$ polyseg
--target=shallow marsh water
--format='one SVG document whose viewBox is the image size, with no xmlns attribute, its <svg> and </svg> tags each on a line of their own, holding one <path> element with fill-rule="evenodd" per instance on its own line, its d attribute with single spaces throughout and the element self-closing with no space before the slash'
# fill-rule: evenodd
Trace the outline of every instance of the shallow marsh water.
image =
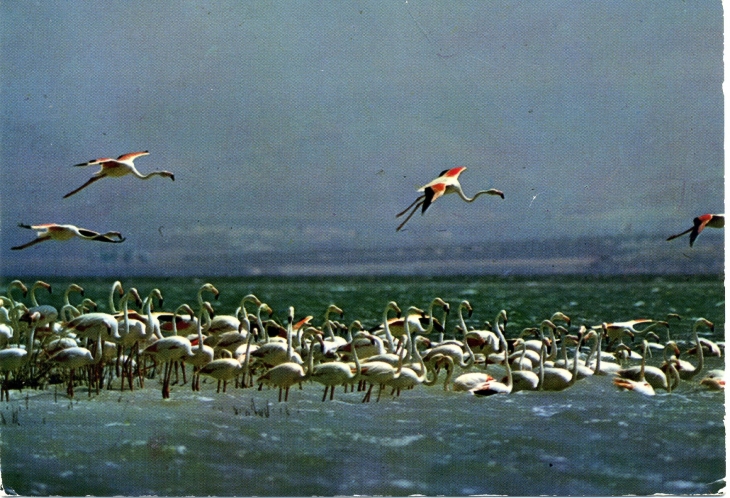
<svg viewBox="0 0 730 498">
<path fill-rule="evenodd" d="M 11 402 L 0 406 L 0 463 L 4 487 L 26 495 L 398 495 L 421 494 L 597 495 L 713 493 L 724 487 L 725 464 L 724 393 L 705 391 L 696 381 L 683 381 L 678 391 L 649 398 L 616 389 L 606 377 L 586 378 L 564 392 L 530 392 L 483 399 L 443 390 L 441 386 L 419 387 L 396 398 L 385 394 L 379 403 L 361 404 L 362 393 L 337 390 L 334 401 L 321 402 L 322 388 L 312 383 L 291 390 L 288 403 L 279 403 L 277 390 L 233 389 L 216 394 L 214 382 L 206 382 L 201 393 L 192 393 L 188 385 L 173 387 L 171 400 L 162 400 L 157 378 L 134 392 L 111 390 L 88 398 L 83 387 L 71 402 L 60 385 L 38 390 L 11 391 Z M 477 326 L 503 308 L 509 311 L 508 337 L 560 309 L 571 316 L 576 324 L 624 320 L 641 317 L 662 318 L 671 311 L 687 317 L 672 329 L 673 339 L 688 341 L 691 317 L 704 316 L 716 323 L 715 341 L 724 338 L 724 291 L 721 279 L 638 278 L 604 280 L 575 278 L 498 280 L 467 277 L 435 279 L 379 279 L 211 280 L 222 292 L 216 309 L 231 314 L 244 294 L 252 291 L 272 306 L 281 318 L 287 305 L 295 305 L 298 315 L 313 314 L 318 325 L 327 305 L 333 301 L 345 310 L 345 322 L 359 317 L 367 325 L 376 325 L 388 300 L 425 307 L 436 294 L 455 304 L 466 297 L 476 310 L 469 324 Z M 124 286 L 137 286 L 142 294 L 157 286 L 164 292 L 166 310 L 193 299 L 202 279 L 129 279 Z M 78 281 L 103 306 L 112 281 Z M 723 359 L 707 358 L 706 368 L 723 368 Z M 68 281 L 52 281 L 56 300 Z M 453 331 L 454 317 L 446 327 Z"/>
</svg>

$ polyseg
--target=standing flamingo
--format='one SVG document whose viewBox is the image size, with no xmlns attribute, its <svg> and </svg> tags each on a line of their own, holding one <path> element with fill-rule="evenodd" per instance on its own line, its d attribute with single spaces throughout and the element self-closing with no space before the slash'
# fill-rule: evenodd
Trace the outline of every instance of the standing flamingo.
<svg viewBox="0 0 730 498">
<path fill-rule="evenodd" d="M 100 165 L 100 170 L 95 173 L 88 181 L 76 189 L 64 195 L 64 198 L 68 198 L 95 182 L 105 177 L 119 178 L 131 174 L 143 180 L 156 176 L 169 177 L 174 181 L 174 174 L 168 171 L 156 171 L 143 175 L 136 168 L 133 161 L 139 157 L 149 155 L 149 151 L 143 151 L 124 154 L 115 159 L 109 158 L 101 158 L 92 160 L 74 165 L 74 166 L 79 167 L 94 165 Z"/>
<path fill-rule="evenodd" d="M 164 363 L 162 394 L 163 399 L 170 398 L 170 382 L 174 363 L 188 358 L 193 355 L 191 341 L 186 337 L 174 335 L 159 339 L 148 346 L 142 351 L 142 355 L 148 355 L 153 356 L 155 360 Z"/>
<path fill-rule="evenodd" d="M 101 361 L 102 357 L 103 338 L 100 331 L 95 338 L 96 347 L 93 354 L 86 348 L 77 346 L 63 349 L 54 354 L 48 361 L 60 367 L 69 369 L 69 382 L 67 392 L 70 398 L 74 398 L 74 373 L 76 369 L 96 365 Z M 88 393 L 91 397 L 92 381 L 93 376 L 91 370 L 88 373 L 89 380 L 88 385 L 89 389 Z M 98 382 L 97 385 L 97 394 L 98 392 Z"/>
<path fill-rule="evenodd" d="M 35 313 L 25 318 L 31 322 L 31 330 L 28 338 L 28 342 L 26 348 L 7 348 L 0 350 L 0 372 L 4 372 L 5 376 L 0 393 L 0 401 L 4 398 L 9 402 L 9 391 L 8 384 L 10 372 L 16 372 L 28 362 L 32 355 L 32 349 L 34 341 L 35 330 L 40 319 L 40 313 Z"/>
<path fill-rule="evenodd" d="M 724 228 L 724 214 L 704 214 L 694 218 L 692 227 L 680 233 L 671 236 L 666 239 L 668 241 L 684 235 L 690 232 L 690 247 L 692 247 L 694 242 L 698 236 L 706 227 L 715 228 Z"/>
<path fill-rule="evenodd" d="M 330 391 L 330 400 L 333 399 L 335 386 L 346 385 L 353 382 L 360 376 L 361 366 L 356 347 L 351 348 L 352 353 L 355 364 L 355 371 L 353 372 L 349 364 L 344 362 L 336 361 L 323 363 L 313 366 L 313 359 L 314 355 L 310 351 L 309 366 L 309 375 L 310 379 L 325 386 L 322 401 L 326 401 L 328 390 Z M 353 330 L 362 330 L 362 326 L 360 321 L 356 320 L 348 328 L 350 336 Z"/>
<path fill-rule="evenodd" d="M 21 250 L 39 243 L 50 240 L 65 241 L 74 237 L 78 237 L 85 240 L 89 240 L 114 243 L 120 243 L 126 240 L 118 231 L 110 231 L 102 234 L 102 233 L 68 224 L 57 224 L 53 223 L 36 225 L 30 225 L 19 223 L 18 226 L 23 228 L 37 230 L 37 238 L 22 245 L 11 247 L 11 250 Z"/>
<path fill-rule="evenodd" d="M 395 216 L 399 217 L 411 210 L 405 220 L 398 226 L 396 231 L 400 231 L 402 228 L 418 209 L 422 205 L 422 215 L 435 200 L 444 195 L 452 193 L 456 193 L 465 201 L 471 203 L 478 197 L 483 194 L 500 196 L 504 200 L 504 193 L 496 189 L 492 189 L 480 191 L 470 198 L 465 195 L 458 180 L 459 175 L 468 168 L 461 166 L 442 171 L 436 179 L 418 189 L 419 192 L 425 192 L 404 210 Z"/>
</svg>

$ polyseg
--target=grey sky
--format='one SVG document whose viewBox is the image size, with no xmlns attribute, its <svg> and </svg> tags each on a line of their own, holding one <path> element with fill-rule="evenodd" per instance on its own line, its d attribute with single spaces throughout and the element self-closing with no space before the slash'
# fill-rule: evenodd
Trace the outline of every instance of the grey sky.
<svg viewBox="0 0 730 498">
<path fill-rule="evenodd" d="M 723 13 L 720 1 L 559 1 L 411 2 L 1 2 L 0 98 L 2 131 L 0 259 L 48 261 L 68 251 L 100 251 L 89 242 L 47 243 L 12 254 L 8 247 L 30 240 L 32 233 L 16 227 L 16 223 L 70 223 L 99 231 L 120 230 L 128 238 L 124 244 L 103 250 L 166 251 L 292 249 L 315 246 L 382 247 L 623 233 L 671 234 L 689 226 L 695 214 L 723 211 Z M 469 206 L 451 195 L 436 202 L 425 216 L 415 216 L 400 234 L 394 215 L 416 198 L 415 189 L 433 179 L 441 170 L 459 165 L 469 167 L 460 180 L 467 194 L 493 187 L 505 191 L 506 200 L 485 196 Z M 140 171 L 173 170 L 177 180 L 104 179 L 67 200 L 61 196 L 85 182 L 97 168 L 72 168 L 76 162 L 146 149 L 152 154 L 135 161 Z"/>
</svg>

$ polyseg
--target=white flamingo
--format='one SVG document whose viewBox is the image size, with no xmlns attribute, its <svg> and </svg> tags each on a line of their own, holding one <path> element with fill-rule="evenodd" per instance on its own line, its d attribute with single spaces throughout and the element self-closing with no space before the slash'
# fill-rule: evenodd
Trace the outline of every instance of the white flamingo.
<svg viewBox="0 0 730 498">
<path fill-rule="evenodd" d="M 645 361 L 643 366 L 634 366 L 618 370 L 616 373 L 619 377 L 635 381 L 640 381 L 642 377 L 655 389 L 663 389 L 671 392 L 675 385 L 679 383 L 679 376 L 675 366 L 673 373 L 677 375 L 676 379 L 668 378 L 664 371 L 657 367 L 645 365 Z M 679 354 L 679 350 L 675 343 L 671 341 L 665 345 L 664 354 L 665 361 L 668 353 L 672 353 L 677 357 Z M 644 357 L 646 357 L 646 353 L 648 349 L 648 341 L 643 339 L 642 344 L 644 351 Z"/>
<path fill-rule="evenodd" d="M 645 373 L 646 354 L 642 359 L 638 380 L 633 380 L 621 377 L 617 377 L 613 379 L 613 384 L 622 389 L 636 392 L 643 395 L 651 396 L 655 395 L 654 389 L 650 383 L 646 381 L 644 373 Z M 648 344 L 643 347 L 648 348 Z"/>
<path fill-rule="evenodd" d="M 12 371 L 14 375 L 31 359 L 34 340 L 35 332 L 40 319 L 40 313 L 35 313 L 23 319 L 29 320 L 31 325 L 31 329 L 28 335 L 26 348 L 7 348 L 0 350 L 0 372 L 4 372 L 5 376 L 0 394 L 0 401 L 4 398 L 9 402 L 9 376 Z"/>
<path fill-rule="evenodd" d="M 99 165 L 100 169 L 85 183 L 76 189 L 64 195 L 64 198 L 68 198 L 95 182 L 105 177 L 116 178 L 125 176 L 131 174 L 142 180 L 146 180 L 154 176 L 167 177 L 174 181 L 174 173 L 167 171 L 155 171 L 144 175 L 137 170 L 134 164 L 135 159 L 139 157 L 149 155 L 149 151 L 140 151 L 121 155 L 117 159 L 107 158 L 94 159 L 83 163 L 75 164 L 76 167 L 82 167 L 94 165 Z"/>
<path fill-rule="evenodd" d="M 504 352 L 504 360 L 503 364 L 506 371 L 506 377 L 503 383 L 495 380 L 488 380 L 485 383 L 470 390 L 470 393 L 476 396 L 489 396 L 499 394 L 510 394 L 513 389 L 513 375 L 508 356 L 508 348 L 506 340 L 498 326 L 496 330 L 499 336 L 500 344 Z"/>
<path fill-rule="evenodd" d="M 705 318 L 702 317 L 695 320 L 692 331 L 697 349 L 698 362 L 696 366 L 686 361 L 677 361 L 677 369 L 681 378 L 684 380 L 691 380 L 701 372 L 704 366 L 704 355 L 697 330 L 701 326 L 707 327 L 714 332 L 714 324 Z"/>
<path fill-rule="evenodd" d="M 338 361 L 329 362 L 313 365 L 313 356 L 310 352 L 310 359 L 309 378 L 313 381 L 321 384 L 325 386 L 322 401 L 326 401 L 328 389 L 330 393 L 330 400 L 333 399 L 335 387 L 352 383 L 360 376 L 361 366 L 358 355 L 357 349 L 355 346 L 352 350 L 352 354 L 355 364 L 355 371 L 353 372 L 349 364 Z M 357 320 L 352 322 L 348 329 L 350 334 L 355 330 L 362 330 L 362 323 Z"/>
<path fill-rule="evenodd" d="M 564 368 L 548 367 L 545 366 L 545 357 L 546 353 L 545 340 L 543 329 L 547 327 L 553 332 L 557 327 L 549 320 L 543 320 L 540 327 L 540 337 L 543 342 L 538 374 L 540 381 L 538 386 L 538 390 L 560 391 L 569 387 L 574 383 L 574 376 L 571 372 Z"/>
<path fill-rule="evenodd" d="M 470 203 L 483 194 L 500 196 L 504 200 L 504 193 L 496 189 L 483 190 L 478 192 L 471 198 L 467 197 L 464 193 L 458 179 L 459 175 L 468 168 L 461 166 L 442 171 L 437 178 L 417 190 L 420 192 L 425 192 L 404 210 L 395 216 L 400 217 L 410 210 L 410 212 L 403 222 L 395 229 L 399 232 L 420 206 L 423 215 L 433 202 L 443 195 L 454 193 L 458 194 L 464 201 Z"/>
<path fill-rule="evenodd" d="M 464 339 L 463 344 L 469 359 L 464 362 L 464 351 L 461 346 L 448 341 L 429 350 L 423 357 L 424 362 L 429 365 L 433 356 L 440 354 L 452 357 L 455 365 L 463 369 L 468 369 L 474 364 L 474 355 L 467 341 Z M 458 315 L 460 324 L 463 330 L 467 331 L 463 315 L 463 309 L 467 309 L 470 316 L 473 310 L 468 300 L 462 300 L 458 309 Z"/>
<path fill-rule="evenodd" d="M 288 401 L 289 390 L 291 386 L 300 383 L 306 379 L 304 370 L 301 364 L 292 361 L 292 342 L 294 311 L 294 307 L 289 307 L 287 321 L 287 361 L 273 367 L 268 370 L 257 379 L 257 383 L 260 385 L 259 390 L 265 383 L 279 388 L 279 402 L 282 402 L 282 391 L 287 392 L 283 401 Z"/>
<path fill-rule="evenodd" d="M 183 361 L 193 355 L 191 341 L 186 337 L 175 335 L 167 337 L 164 337 L 155 341 L 149 345 L 142 351 L 142 355 L 148 355 L 153 357 L 156 362 L 164 364 L 163 380 L 162 385 L 162 396 L 164 400 L 170 397 L 170 386 L 173 364 L 179 361 Z"/>
<path fill-rule="evenodd" d="M 69 382 L 67 392 L 70 398 L 74 398 L 74 374 L 77 369 L 87 367 L 91 367 L 101 362 L 102 356 L 103 338 L 100 332 L 95 339 L 95 347 L 93 355 L 89 349 L 80 346 L 63 349 L 48 359 L 49 363 L 54 364 L 59 367 L 69 369 Z M 91 396 L 92 384 L 94 384 L 92 372 L 88 371 L 89 381 L 89 396 Z M 99 385 L 97 381 L 96 386 L 98 394 Z"/>
</svg>

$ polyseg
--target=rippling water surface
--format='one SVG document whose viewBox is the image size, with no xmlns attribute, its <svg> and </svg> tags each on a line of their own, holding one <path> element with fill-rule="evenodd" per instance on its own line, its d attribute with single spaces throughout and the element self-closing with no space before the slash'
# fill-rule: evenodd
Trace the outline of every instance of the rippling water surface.
<svg viewBox="0 0 730 498">
<path fill-rule="evenodd" d="M 44 495 L 402 495 L 535 494 L 588 495 L 715 493 L 724 486 L 725 465 L 724 394 L 703 390 L 696 380 L 684 382 L 674 393 L 647 397 L 617 390 L 605 376 L 585 379 L 563 392 L 524 392 L 486 399 L 446 391 L 439 385 L 406 391 L 398 398 L 384 395 L 379 403 L 361 404 L 362 393 L 336 392 L 334 402 L 321 402 L 322 387 L 311 383 L 291 390 L 289 403 L 278 403 L 276 390 L 234 389 L 216 394 L 214 382 L 205 383 L 201 393 L 192 393 L 188 385 L 173 386 L 171 400 L 161 400 L 158 380 L 147 381 L 144 389 L 131 392 L 105 391 L 89 399 L 82 387 L 73 402 L 65 397 L 65 388 L 51 385 L 42 390 L 11 391 L 11 402 L 0 407 L 0 462 L 4 487 L 21 494 Z M 724 338 L 724 291 L 721 279 L 678 278 L 493 280 L 467 277 L 444 279 L 388 279 L 212 280 L 222 293 L 216 310 L 231 314 L 244 294 L 252 291 L 273 307 L 280 319 L 288 305 L 295 305 L 298 316 L 312 313 L 319 324 L 327 304 L 334 302 L 345 310 L 345 322 L 358 317 L 367 325 L 376 325 L 388 300 L 425 307 L 437 295 L 455 304 L 467 298 L 476 308 L 469 324 L 477 326 L 503 308 L 509 312 L 508 337 L 561 309 L 579 325 L 644 317 L 662 318 L 671 311 L 687 317 L 672 329 L 675 340 L 689 340 L 691 317 L 703 316 L 715 322 L 714 340 Z M 200 281 L 177 279 L 130 279 L 123 284 L 137 287 L 143 295 L 154 287 L 162 289 L 168 310 L 185 301 L 193 304 Z M 111 281 L 79 281 L 90 297 L 105 305 Z M 66 281 L 49 281 L 55 287 L 52 303 L 58 305 Z M 706 368 L 723 368 L 723 359 L 708 358 Z M 454 317 L 446 327 L 453 331 Z"/>
</svg>

